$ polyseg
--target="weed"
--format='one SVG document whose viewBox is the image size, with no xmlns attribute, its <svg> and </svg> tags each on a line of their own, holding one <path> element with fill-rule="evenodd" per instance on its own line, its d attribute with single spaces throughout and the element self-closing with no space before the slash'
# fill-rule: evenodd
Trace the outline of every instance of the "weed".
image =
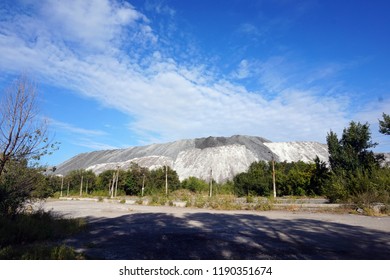
<svg viewBox="0 0 390 280">
<path fill-rule="evenodd" d="M 56 259 L 75 258 L 78 256 L 75 252 L 72 258 L 71 251 L 72 249 L 67 247 L 43 245 L 41 243 L 65 237 L 69 235 L 74 234 L 84 229 L 86 225 L 85 220 L 81 219 L 68 219 L 55 215 L 50 212 L 39 211 L 29 214 L 19 214 L 12 217 L 8 217 L 0 216 L 0 248 L 1 246 L 0 255 L 0 259 Z"/>
<path fill-rule="evenodd" d="M 12 246 L 8 246 L 0 250 L 0 259 L 7 260 L 70 260 L 85 259 L 84 255 L 75 251 L 73 248 L 63 245 L 52 246 L 45 244 L 32 244 L 34 245 L 20 246 L 22 245 Z"/>
<path fill-rule="evenodd" d="M 209 199 L 209 207 L 213 209 L 226 210 L 237 210 L 241 209 L 241 206 L 235 202 L 235 196 L 231 195 L 221 195 L 217 197 L 213 197 Z"/>
<path fill-rule="evenodd" d="M 204 208 L 208 206 L 208 201 L 207 197 L 206 197 L 202 195 L 199 195 L 195 196 L 195 197 L 193 201 L 193 206 L 197 207 L 198 208 Z"/>
<path fill-rule="evenodd" d="M 137 199 L 135 203 L 139 205 L 141 205 L 145 202 L 144 201 L 141 197 L 140 199 Z"/>
<path fill-rule="evenodd" d="M 169 202 L 168 198 L 164 195 L 157 196 L 159 195 L 153 195 L 151 198 L 151 200 L 149 204 L 149 205 L 160 206 L 164 206 L 168 204 Z"/>
</svg>

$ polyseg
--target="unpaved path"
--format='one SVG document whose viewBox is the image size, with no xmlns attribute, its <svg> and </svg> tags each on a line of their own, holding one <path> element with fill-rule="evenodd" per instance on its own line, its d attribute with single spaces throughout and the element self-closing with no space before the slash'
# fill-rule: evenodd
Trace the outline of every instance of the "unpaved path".
<svg viewBox="0 0 390 280">
<path fill-rule="evenodd" d="M 104 259 L 386 259 L 390 259 L 390 217 L 371 217 L 355 215 L 275 211 L 258 212 L 250 211 L 218 211 L 201 209 L 131 205 L 90 201 L 50 201 L 43 204 L 44 208 L 70 217 L 86 217 L 89 224 L 88 230 L 65 241 L 65 243 L 75 247 L 93 258 Z"/>
</svg>

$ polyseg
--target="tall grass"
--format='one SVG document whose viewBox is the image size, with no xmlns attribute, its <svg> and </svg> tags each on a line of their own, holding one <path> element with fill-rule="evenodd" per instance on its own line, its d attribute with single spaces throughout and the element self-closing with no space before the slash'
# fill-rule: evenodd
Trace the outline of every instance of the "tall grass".
<svg viewBox="0 0 390 280">
<path fill-rule="evenodd" d="M 10 217 L 0 216 L 0 259 L 75 259 L 81 257 L 74 250 L 63 245 L 53 245 L 54 241 L 76 233 L 84 229 L 87 223 L 82 219 L 70 219 L 57 216 L 50 212 L 39 211 L 29 214 L 20 214 Z"/>
</svg>

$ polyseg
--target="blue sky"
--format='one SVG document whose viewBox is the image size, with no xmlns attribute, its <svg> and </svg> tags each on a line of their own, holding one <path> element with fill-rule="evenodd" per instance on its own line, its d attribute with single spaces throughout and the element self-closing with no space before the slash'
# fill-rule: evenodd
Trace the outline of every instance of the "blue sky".
<svg viewBox="0 0 390 280">
<path fill-rule="evenodd" d="M 57 164 L 81 152 L 166 142 L 187 138 L 241 134 L 262 136 L 273 141 L 317 141 L 325 143 L 326 135 L 331 129 L 340 135 L 351 120 L 370 123 L 374 141 L 379 143 L 376 151 L 390 151 L 390 138 L 378 133 L 378 120 L 383 112 L 390 113 L 390 1 L 336 0 L 323 1 L 303 0 L 188 0 L 184 1 L 154 0 L 138 1 L 96 0 L 87 1 L 23 0 L 5 0 L 0 3 L 0 86 L 2 90 L 23 72 L 37 82 L 41 98 L 42 113 L 50 122 L 50 132 L 54 140 L 60 142 L 59 150 L 53 155 L 44 159 L 48 164 Z"/>
</svg>

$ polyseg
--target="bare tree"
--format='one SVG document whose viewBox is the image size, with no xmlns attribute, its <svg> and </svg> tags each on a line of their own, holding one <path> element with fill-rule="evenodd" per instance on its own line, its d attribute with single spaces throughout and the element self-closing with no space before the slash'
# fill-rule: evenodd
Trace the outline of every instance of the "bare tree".
<svg viewBox="0 0 390 280">
<path fill-rule="evenodd" d="M 51 145 L 48 140 L 47 133 L 47 123 L 39 114 L 37 102 L 37 92 L 35 84 L 26 77 L 22 76 L 4 90 L 4 93 L 0 100 L 0 176 L 1 176 L 8 161 L 12 161 L 38 159 L 42 156 L 47 153 Z"/>
</svg>

